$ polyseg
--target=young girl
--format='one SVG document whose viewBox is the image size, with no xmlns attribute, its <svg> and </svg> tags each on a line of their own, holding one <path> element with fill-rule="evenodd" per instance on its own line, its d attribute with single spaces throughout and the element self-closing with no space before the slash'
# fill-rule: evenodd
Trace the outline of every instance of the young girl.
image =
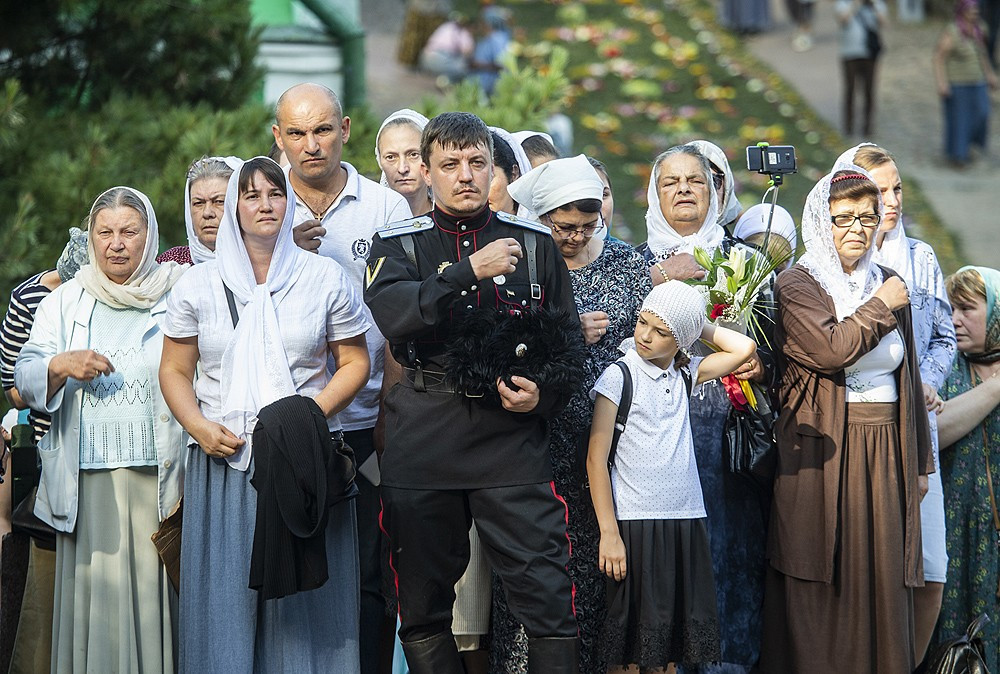
<svg viewBox="0 0 1000 674">
<path fill-rule="evenodd" d="M 678 280 L 655 286 L 641 306 L 633 338 L 622 343 L 623 361 L 631 374 L 633 397 L 625 428 L 620 437 L 609 476 L 608 458 L 624 379 L 622 371 L 614 364 L 605 371 L 590 393 L 596 402 L 587 465 L 594 505 L 600 527 L 599 566 L 608 576 L 608 615 L 602 640 L 610 672 L 661 671 L 671 662 L 693 665 L 721 660 L 715 588 L 703 502 L 689 422 L 687 372 L 692 386 L 731 373 L 750 358 L 757 346 L 751 339 L 731 330 L 706 324 L 704 297 L 698 290 Z M 690 359 L 684 352 L 700 337 L 716 345 L 719 351 L 703 358 Z"/>
</svg>

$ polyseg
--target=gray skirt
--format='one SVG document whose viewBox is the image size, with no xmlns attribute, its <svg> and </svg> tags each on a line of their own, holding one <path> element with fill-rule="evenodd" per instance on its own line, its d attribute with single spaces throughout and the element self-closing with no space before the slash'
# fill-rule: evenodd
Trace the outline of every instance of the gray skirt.
<svg viewBox="0 0 1000 674">
<path fill-rule="evenodd" d="M 256 591 L 249 589 L 249 570 L 256 515 L 257 492 L 250 484 L 253 466 L 245 473 L 228 467 L 225 461 L 208 457 L 198 446 L 191 447 L 185 483 L 181 562 L 180 613 L 180 671 L 245 672 L 309 672 L 356 673 L 360 669 L 358 649 L 359 611 L 359 576 L 354 501 L 344 501 L 332 508 L 326 533 L 329 579 L 322 587 L 275 600 L 261 601 Z"/>
<path fill-rule="evenodd" d="M 173 672 L 175 668 L 173 593 L 150 537 L 159 527 L 156 467 L 80 470 L 77 524 L 73 534 L 57 534 L 51 668 L 52 673 L 79 672 Z"/>
</svg>

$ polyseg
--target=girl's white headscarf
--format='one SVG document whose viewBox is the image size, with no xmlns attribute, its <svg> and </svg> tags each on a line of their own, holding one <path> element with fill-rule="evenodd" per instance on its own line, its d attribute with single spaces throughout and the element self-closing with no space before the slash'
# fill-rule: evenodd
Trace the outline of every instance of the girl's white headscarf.
<svg viewBox="0 0 1000 674">
<path fill-rule="evenodd" d="M 734 229 L 734 237 L 745 240 L 752 235 L 764 233 L 767 229 L 771 208 L 771 203 L 756 204 L 745 211 L 740 217 Z M 771 233 L 780 236 L 788 241 L 794 254 L 797 247 L 798 241 L 795 224 L 789 212 L 778 204 L 774 211 L 774 215 L 771 221 Z"/>
<path fill-rule="evenodd" d="M 260 408 L 295 392 L 275 310 L 299 277 L 309 254 L 295 245 L 292 235 L 295 207 L 295 196 L 286 174 L 283 170 L 287 203 L 265 282 L 257 284 L 242 236 L 237 214 L 241 167 L 234 170 L 228 185 L 223 219 L 220 225 L 216 248 L 217 263 L 222 280 L 243 307 L 237 327 L 223 354 L 221 380 L 223 424 L 246 442 L 242 449 L 227 459 L 231 467 L 245 471 L 250 464 L 252 435 Z"/>
<path fill-rule="evenodd" d="M 717 168 L 724 173 L 724 197 L 723 202 L 719 207 L 718 223 L 723 226 L 737 219 L 742 209 L 740 203 L 735 194 L 735 179 L 724 151 L 718 146 L 708 141 L 702 140 L 696 140 L 688 143 L 694 146 Z"/>
<path fill-rule="evenodd" d="M 184 196 L 185 202 L 184 207 L 186 231 L 191 258 L 195 265 L 215 258 L 215 252 L 206 247 L 197 237 L 192 218 L 190 194 L 191 182 L 189 178 L 186 182 Z M 231 170 L 236 170 L 243 164 L 242 160 L 234 156 L 218 157 L 209 157 L 199 161 L 216 161 L 225 163 Z"/>
<path fill-rule="evenodd" d="M 519 179 L 510 184 L 507 189 L 512 198 L 520 204 L 528 204 L 532 211 L 541 215 L 548 213 L 562 206 L 581 199 L 602 199 L 604 187 L 600 177 L 585 156 L 581 154 L 575 157 L 558 159 L 542 164 L 526 173 Z"/>
<path fill-rule="evenodd" d="M 881 246 L 873 246 L 875 262 L 896 271 L 904 280 L 908 287 L 912 287 L 914 280 L 914 273 L 909 242 L 906 236 L 903 224 L 902 211 L 898 215 L 896 227 L 886 233 Z M 853 164 L 856 153 L 863 147 L 868 146 L 877 147 L 874 143 L 864 142 L 843 153 L 838 159 L 835 166 Z"/>
<path fill-rule="evenodd" d="M 807 198 L 801 222 L 801 231 L 806 252 L 798 261 L 816 280 L 834 301 L 838 320 L 842 320 L 871 298 L 882 282 L 882 275 L 873 259 L 874 243 L 858 261 L 854 271 L 849 274 L 844 272 L 833 238 L 831 215 L 829 200 L 831 181 L 836 172 L 846 170 L 871 178 L 867 171 L 855 165 L 838 163 L 832 172 L 820 180 L 810 192 Z M 880 193 L 878 203 L 878 213 L 884 212 Z M 877 230 L 872 235 L 873 242 L 877 234 Z"/>
<path fill-rule="evenodd" d="M 647 242 L 651 251 L 659 257 L 681 252 L 691 253 L 695 247 L 701 247 L 711 254 L 723 240 L 726 231 L 718 223 L 718 201 L 710 170 L 706 170 L 705 180 L 710 201 L 705 219 L 697 232 L 687 236 L 679 235 L 667 221 L 660 207 L 658 184 L 661 166 L 664 160 L 655 161 L 647 190 L 647 210 L 646 214 Z"/>
<path fill-rule="evenodd" d="M 187 268 L 174 262 L 156 263 L 159 240 L 157 220 L 152 206 L 146 195 L 130 187 L 118 186 L 105 191 L 95 199 L 95 205 L 108 191 L 125 188 L 140 200 L 145 210 L 147 225 L 145 245 L 139 266 L 123 284 L 114 283 L 98 266 L 93 235 L 89 235 L 87 244 L 89 263 L 81 267 L 75 277 L 87 292 L 106 305 L 117 308 L 128 308 L 149 309 L 174 285 Z M 91 221 L 90 228 L 95 225 Z"/>
<path fill-rule="evenodd" d="M 381 160 L 379 149 L 379 141 L 382 131 L 391 123 L 397 120 L 408 120 L 422 132 L 429 122 L 428 118 L 421 114 L 411 109 L 402 109 L 393 113 L 386 118 L 381 125 L 376 135 L 374 152 L 375 152 L 376 161 L 380 164 Z M 384 171 L 381 173 L 380 184 L 385 187 L 389 187 L 386 176 Z"/>
</svg>

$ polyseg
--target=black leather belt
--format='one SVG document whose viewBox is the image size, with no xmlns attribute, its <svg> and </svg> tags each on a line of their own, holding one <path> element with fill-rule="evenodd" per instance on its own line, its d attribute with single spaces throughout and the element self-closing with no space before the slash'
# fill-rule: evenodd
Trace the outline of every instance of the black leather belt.
<svg viewBox="0 0 1000 674">
<path fill-rule="evenodd" d="M 419 392 L 455 394 L 456 390 L 446 380 L 447 378 L 445 373 L 418 368 L 403 367 L 400 383 L 405 386 Z"/>
</svg>

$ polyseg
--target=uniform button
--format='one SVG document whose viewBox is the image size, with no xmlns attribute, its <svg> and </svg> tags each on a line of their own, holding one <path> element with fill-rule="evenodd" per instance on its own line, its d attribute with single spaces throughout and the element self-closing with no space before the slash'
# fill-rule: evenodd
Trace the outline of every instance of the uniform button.
<svg viewBox="0 0 1000 674">
<path fill-rule="evenodd" d="M 521 302 L 522 306 L 526 306 L 527 305 L 527 301 L 526 300 L 522 300 Z"/>
<path fill-rule="evenodd" d="M 468 311 L 473 309 L 473 304 L 472 306 L 471 304 L 467 306 Z"/>
<path fill-rule="evenodd" d="M 167 459 L 163 461 L 163 466 L 166 470 L 167 469 L 171 468 L 172 464 L 171 460 Z"/>
<path fill-rule="evenodd" d="M 461 292 L 461 296 L 465 296 L 469 293 L 468 292 L 464 290 L 462 291 Z"/>
<path fill-rule="evenodd" d="M 469 247 L 470 245 L 470 241 L 466 240 L 463 242 L 463 246 L 465 247 Z"/>
<path fill-rule="evenodd" d="M 461 231 L 465 231 L 467 230 L 467 226 L 463 225 L 460 227 Z"/>
<path fill-rule="evenodd" d="M 475 291 L 477 290 L 477 286 L 476 285 L 472 285 L 470 289 L 471 291 Z"/>
<path fill-rule="evenodd" d="M 170 417 L 166 414 L 161 414 L 160 417 L 160 421 L 165 423 L 169 421 Z"/>
</svg>

